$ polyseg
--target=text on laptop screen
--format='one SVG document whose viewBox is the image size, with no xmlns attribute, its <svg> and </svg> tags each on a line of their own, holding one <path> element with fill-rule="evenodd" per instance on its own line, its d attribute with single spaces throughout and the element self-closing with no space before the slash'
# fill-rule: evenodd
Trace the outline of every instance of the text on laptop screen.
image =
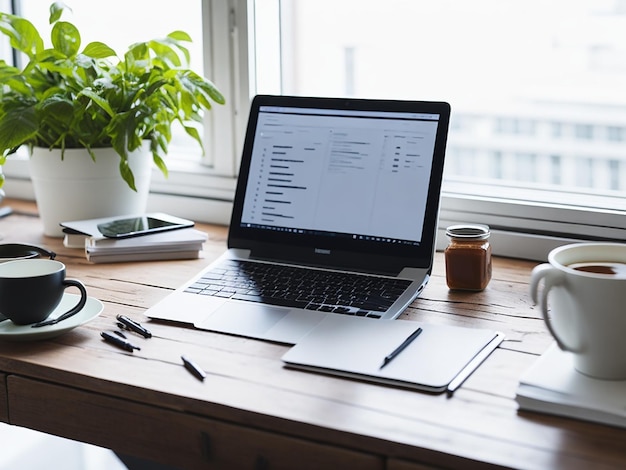
<svg viewBox="0 0 626 470">
<path fill-rule="evenodd" d="M 331 236 L 347 236 L 358 239 L 405 244 L 419 244 L 422 235 L 439 115 L 426 113 L 341 110 L 270 106 L 262 106 L 259 111 L 241 220 L 242 227 Z"/>
</svg>

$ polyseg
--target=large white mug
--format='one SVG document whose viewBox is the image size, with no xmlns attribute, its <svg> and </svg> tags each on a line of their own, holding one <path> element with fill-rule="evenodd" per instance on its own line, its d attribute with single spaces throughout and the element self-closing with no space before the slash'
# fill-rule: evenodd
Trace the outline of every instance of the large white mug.
<svg viewBox="0 0 626 470">
<path fill-rule="evenodd" d="M 534 302 L 539 304 L 547 327 L 561 349 L 573 353 L 575 369 L 584 374 L 598 379 L 626 379 L 626 244 L 612 243 L 579 243 L 559 247 L 549 252 L 548 263 L 535 267 L 531 274 L 531 296 Z M 538 289 L 543 279 L 543 290 Z"/>
</svg>

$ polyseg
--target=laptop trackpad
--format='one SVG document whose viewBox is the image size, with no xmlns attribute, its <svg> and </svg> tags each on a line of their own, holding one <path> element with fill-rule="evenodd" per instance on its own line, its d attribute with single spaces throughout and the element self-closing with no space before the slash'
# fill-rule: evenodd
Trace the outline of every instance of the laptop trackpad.
<svg viewBox="0 0 626 470">
<path fill-rule="evenodd" d="M 227 302 L 206 318 L 196 325 L 198 328 L 246 336 L 257 337 L 262 336 L 279 321 L 290 312 L 288 309 L 263 305 L 247 302 Z"/>
</svg>

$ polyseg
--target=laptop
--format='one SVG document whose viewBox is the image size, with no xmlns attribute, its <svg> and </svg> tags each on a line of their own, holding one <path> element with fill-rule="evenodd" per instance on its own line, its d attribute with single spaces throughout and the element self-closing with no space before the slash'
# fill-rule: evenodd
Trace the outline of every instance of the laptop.
<svg viewBox="0 0 626 470">
<path fill-rule="evenodd" d="M 419 295 L 428 282 L 432 267 L 443 169 L 451 106 L 444 102 L 402 101 L 258 95 L 252 100 L 225 254 L 145 312 L 149 318 L 193 324 L 196 328 L 294 345 L 328 315 L 358 316 L 378 321 L 396 319 Z"/>
</svg>

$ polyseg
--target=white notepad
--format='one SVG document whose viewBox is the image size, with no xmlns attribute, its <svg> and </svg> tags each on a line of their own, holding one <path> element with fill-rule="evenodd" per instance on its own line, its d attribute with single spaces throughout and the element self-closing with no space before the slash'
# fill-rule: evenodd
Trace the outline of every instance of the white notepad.
<svg viewBox="0 0 626 470">
<path fill-rule="evenodd" d="M 287 366 L 338 375 L 360 378 L 371 381 L 414 388 L 433 392 L 452 391 L 465 380 L 501 342 L 504 336 L 496 331 L 430 324 L 419 322 L 399 320 L 392 321 L 335 315 L 327 317 L 282 357 Z M 423 332 L 389 363 L 381 369 L 384 358 L 391 353 L 419 327 Z"/>
</svg>

